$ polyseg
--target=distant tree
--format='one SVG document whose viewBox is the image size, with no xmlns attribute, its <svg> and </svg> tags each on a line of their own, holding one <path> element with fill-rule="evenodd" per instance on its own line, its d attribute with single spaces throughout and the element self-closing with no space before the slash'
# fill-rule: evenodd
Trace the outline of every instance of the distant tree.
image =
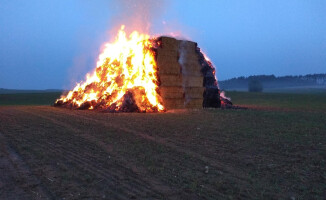
<svg viewBox="0 0 326 200">
<path fill-rule="evenodd" d="M 261 82 L 257 80 L 250 80 L 248 83 L 248 91 L 251 92 L 262 92 L 263 90 L 263 86 Z"/>
</svg>

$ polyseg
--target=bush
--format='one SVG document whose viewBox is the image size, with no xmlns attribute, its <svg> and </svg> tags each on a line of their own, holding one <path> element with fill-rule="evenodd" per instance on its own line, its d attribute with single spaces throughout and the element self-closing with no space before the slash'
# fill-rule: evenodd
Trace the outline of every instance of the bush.
<svg viewBox="0 0 326 200">
<path fill-rule="evenodd" d="M 248 91 L 251 92 L 262 92 L 263 90 L 263 86 L 261 82 L 257 80 L 250 80 L 248 84 Z"/>
</svg>

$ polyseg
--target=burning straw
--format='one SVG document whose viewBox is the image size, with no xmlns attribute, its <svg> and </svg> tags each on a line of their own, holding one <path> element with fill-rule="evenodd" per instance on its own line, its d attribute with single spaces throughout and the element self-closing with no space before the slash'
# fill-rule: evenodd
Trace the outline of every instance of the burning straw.
<svg viewBox="0 0 326 200">
<path fill-rule="evenodd" d="M 74 109 L 93 109 L 111 112 L 162 112 L 168 109 L 187 108 L 220 107 L 225 104 L 232 105 L 231 101 L 220 97 L 220 92 L 215 75 L 215 69 L 210 61 L 200 50 L 195 42 L 180 40 L 168 37 L 162 37 L 150 39 L 149 35 L 144 34 L 134 31 L 127 37 L 122 25 L 114 42 L 105 44 L 105 48 L 99 56 L 96 68 L 92 74 L 87 76 L 86 81 L 77 84 L 74 89 L 70 91 L 55 102 L 55 106 L 59 106 Z"/>
</svg>

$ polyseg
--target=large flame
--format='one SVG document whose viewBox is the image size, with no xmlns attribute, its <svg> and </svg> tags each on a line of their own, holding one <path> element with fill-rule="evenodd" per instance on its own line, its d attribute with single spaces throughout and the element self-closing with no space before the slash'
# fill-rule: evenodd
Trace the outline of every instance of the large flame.
<svg viewBox="0 0 326 200">
<path fill-rule="evenodd" d="M 122 25 L 114 43 L 106 43 L 103 51 L 99 56 L 96 68 L 92 75 L 88 74 L 85 82 L 76 84 L 78 85 L 66 95 L 57 100 L 55 104 L 68 105 L 74 108 L 79 108 L 92 109 L 96 108 L 120 111 L 127 104 L 136 106 L 136 109 L 141 112 L 163 111 L 164 107 L 161 102 L 161 98 L 157 92 L 157 69 L 154 52 L 150 50 L 153 46 L 148 34 L 141 34 L 136 31 L 133 32 L 127 37 Z"/>
</svg>

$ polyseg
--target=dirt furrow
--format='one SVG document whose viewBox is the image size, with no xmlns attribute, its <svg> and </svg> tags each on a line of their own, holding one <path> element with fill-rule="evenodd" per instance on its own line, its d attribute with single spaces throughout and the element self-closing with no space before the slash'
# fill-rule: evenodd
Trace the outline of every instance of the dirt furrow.
<svg viewBox="0 0 326 200">
<path fill-rule="evenodd" d="M 140 187 L 140 182 L 138 183 L 133 182 L 130 177 L 129 178 L 127 174 L 127 180 L 131 180 L 127 184 L 123 182 L 125 181 L 122 175 L 126 175 L 122 172 L 118 172 L 116 169 L 111 171 L 100 166 L 96 164 L 96 160 L 95 162 L 85 158 L 81 157 L 79 154 L 73 153 L 67 149 L 61 149 L 60 151 L 51 143 L 37 143 L 32 140 L 25 139 L 26 143 L 30 146 L 39 147 L 42 149 L 46 149 L 51 153 L 55 154 L 62 162 L 73 162 L 75 167 L 79 168 L 79 170 L 86 171 L 99 179 L 103 180 L 105 181 L 101 181 L 101 184 L 105 183 L 107 187 L 111 189 L 115 198 L 120 199 L 127 199 L 131 196 L 145 197 L 144 194 L 150 194 L 154 192 L 148 187 L 150 186 Z M 128 191 L 129 195 L 124 196 L 112 188 L 117 188 L 118 186 L 119 190 Z"/>
<path fill-rule="evenodd" d="M 144 170 L 141 170 L 142 176 L 142 180 L 139 180 L 140 177 L 133 177 L 130 175 L 135 174 L 135 171 L 131 171 L 128 173 L 129 179 L 133 180 L 136 184 L 135 183 L 135 187 L 138 187 L 139 185 L 143 185 L 145 181 L 144 178 L 146 177 L 150 177 L 150 175 L 148 174 L 144 174 Z M 79 137 L 85 139 L 85 141 L 90 141 L 90 140 L 96 143 L 97 144 L 99 143 L 95 137 L 91 135 L 87 134 L 81 134 L 82 130 L 74 128 L 70 130 Z M 156 188 L 156 184 L 158 186 L 160 190 L 164 189 L 165 194 L 171 194 L 176 193 L 169 189 L 164 185 L 158 181 L 151 178 L 151 180 L 146 180 L 153 184 L 152 187 Z M 59 121 L 52 119 L 54 118 L 44 116 L 39 114 L 36 114 L 32 112 L 33 113 L 28 113 L 45 119 L 51 121 L 51 123 L 53 123 L 66 128 L 66 129 L 70 129 L 71 126 L 68 125 Z M 60 149 L 65 150 L 66 148 L 66 152 L 75 153 L 75 156 L 77 156 L 79 152 L 74 152 L 74 150 L 72 149 L 76 149 L 77 145 L 75 144 L 72 146 L 75 148 L 72 148 L 68 149 L 63 145 L 61 145 Z M 118 165 L 120 169 L 125 169 L 132 170 L 136 168 L 137 168 L 141 167 L 139 166 L 133 168 L 127 165 L 130 165 L 130 163 L 123 163 Z M 114 153 L 111 151 L 107 151 L 106 145 L 102 145 L 102 150 L 103 150 L 112 155 Z M 67 142 L 65 141 L 59 141 L 57 137 L 56 140 L 56 145 L 60 144 L 60 142 Z M 124 172 L 117 173 L 121 176 L 126 175 L 126 171 Z M 49 143 L 49 145 L 54 145 L 51 143 Z M 83 148 L 88 148 L 84 146 L 83 146 Z M 120 162 L 122 161 L 117 161 Z"/>
<path fill-rule="evenodd" d="M 206 186 L 205 190 L 211 191 L 209 192 L 213 194 L 214 194 L 214 193 L 219 196 L 221 195 L 217 194 L 214 188 L 210 188 L 209 186 L 210 185 Z M 188 167 L 183 164 L 182 165 L 178 165 L 177 168 L 183 167 L 182 172 L 183 170 L 187 171 L 189 170 Z M 170 180 L 167 182 L 173 182 L 175 181 L 173 177 L 172 179 L 173 175 Z M 176 157 L 175 156 L 168 159 L 171 160 L 169 161 L 173 161 Z M 171 196 L 175 196 L 175 192 L 170 192 Z M 171 166 L 170 171 L 174 171 L 174 167 L 172 167 Z M 42 118 L 42 114 L 37 114 L 36 115 L 40 115 L 38 117 Z M 185 177 L 184 181 L 187 181 L 187 179 L 185 176 L 184 179 Z M 34 113 L 34 115 L 36 114 L 34 112 L 32 112 L 32 117 Z M 180 161 L 175 160 L 177 164 Z M 16 111 L 20 112 L 21 110 L 19 109 Z M 147 176 L 149 177 L 153 178 L 153 176 Z M 52 121 L 50 122 L 53 122 L 53 119 L 51 119 Z M 94 123 L 93 120 L 92 123 Z M 27 116 L 26 113 L 25 115 Z M 189 164 L 188 166 L 190 166 Z M 162 183 L 161 185 L 163 185 Z M 27 112 L 28 114 L 28 111 Z M 166 187 L 165 188 L 166 190 Z"/>
<path fill-rule="evenodd" d="M 73 112 L 62 112 L 63 114 L 72 116 L 75 118 L 82 118 L 87 119 L 87 121 L 95 122 L 107 128 L 107 129 L 114 128 L 115 130 L 119 130 L 123 132 L 129 133 L 145 139 L 159 144 L 170 148 L 181 154 L 185 154 L 186 155 L 202 161 L 212 167 L 215 168 L 224 173 L 228 173 L 234 176 L 238 179 L 240 179 L 246 183 L 247 181 L 246 177 L 243 176 L 243 172 L 240 172 L 239 169 L 235 169 L 231 166 L 222 164 L 217 157 L 211 158 L 213 157 L 207 157 L 203 155 L 185 148 L 180 145 L 175 144 L 176 141 L 167 140 L 159 136 L 155 135 L 155 137 L 139 131 L 130 129 L 119 125 L 113 124 L 108 121 L 104 121 L 94 117 L 89 117 L 82 113 L 78 113 L 75 111 Z M 52 109 L 50 109 L 50 113 L 57 112 Z M 57 120 L 63 120 L 61 117 Z M 59 110 L 65 110 L 63 109 L 56 109 Z M 34 111 L 29 111 L 32 113 Z M 42 115 L 39 116 L 42 117 Z"/>
<path fill-rule="evenodd" d="M 132 134 L 137 136 L 141 136 L 141 138 L 145 138 L 143 137 L 146 136 L 145 139 L 156 142 L 154 138 L 150 136 L 128 129 L 120 128 L 119 126 L 119 129 L 123 131 L 124 132 L 130 132 L 130 130 Z M 104 123 L 99 122 L 101 121 L 94 120 L 90 118 L 86 118 L 87 120 L 92 122 L 94 125 L 94 122 L 96 122 L 100 124 L 100 125 L 105 127 L 108 129 L 112 129 L 112 126 L 108 125 Z M 50 118 L 52 122 L 53 122 L 57 121 L 55 120 L 51 116 L 47 117 L 41 114 L 35 114 L 34 110 L 32 113 L 32 110 L 30 114 L 35 115 L 37 115 L 42 118 Z M 64 116 L 60 116 L 58 120 L 59 120 L 58 124 L 60 124 L 65 123 L 60 120 L 64 120 L 63 117 Z M 212 192 L 215 193 L 214 188 L 207 187 L 206 189 L 208 189 Z M 175 152 L 179 154 L 184 154 L 184 151 L 180 152 L 180 151 Z M 75 118 L 80 118 L 80 115 L 76 116 L 73 117 Z M 196 159 L 203 156 L 201 156 L 201 155 L 197 155 Z M 173 160 L 174 158 L 172 157 L 168 160 Z M 160 144 L 165 144 L 167 143 L 162 143 L 160 140 Z M 117 128 L 116 126 L 113 126 L 113 128 Z M 173 170 L 175 169 L 171 168 L 169 169 Z M 171 148 L 174 150 L 175 150 L 175 148 Z M 208 161 L 205 162 L 208 163 Z M 187 168 L 183 169 L 186 170 L 186 169 Z M 30 111 L 25 111 L 28 112 Z M 182 166 L 177 166 L 180 167 Z M 217 172 L 220 173 L 222 172 Z M 169 147 L 171 147 L 170 145 Z M 173 147 L 175 147 L 174 145 Z M 214 165 L 213 167 L 215 167 Z M 189 153 L 188 154 L 189 156 Z"/>
<path fill-rule="evenodd" d="M 72 144 L 72 148 L 66 148 L 65 145 L 61 145 L 60 149 L 58 151 L 57 146 L 61 143 L 66 143 L 68 142 L 63 140 L 59 141 L 57 137 L 55 141 L 48 142 L 46 141 L 38 142 L 38 143 L 34 140 L 30 140 L 30 146 L 42 146 L 42 148 L 52 151 L 54 153 L 64 154 L 64 160 L 69 160 L 74 161 L 80 165 L 88 169 L 90 172 L 93 171 L 108 179 L 113 178 L 117 181 L 123 177 L 127 177 L 127 181 L 132 183 L 130 186 L 125 184 L 123 190 L 128 191 L 135 194 L 135 196 L 141 196 L 144 194 L 154 194 L 155 189 L 142 180 L 141 180 L 139 176 L 134 176 L 135 173 L 130 171 L 130 170 L 119 164 L 113 168 L 119 169 L 121 171 L 113 171 L 109 169 L 102 168 L 102 167 L 93 165 L 94 162 L 98 163 L 99 162 L 86 159 L 82 157 L 76 151 L 72 150 L 77 147 L 76 143 Z M 84 148 L 88 148 L 85 145 Z M 166 186 L 164 190 L 166 191 Z M 64 151 L 63 153 L 60 151 Z M 141 187 L 145 185 L 145 187 Z M 117 163 L 114 164 L 117 165 Z"/>
<path fill-rule="evenodd" d="M 1 172 L 0 179 L 1 177 L 0 184 L 0 198 L 7 199 L 27 199 L 31 198 L 40 199 L 51 199 L 51 195 L 46 191 L 42 184 L 40 180 L 32 174 L 28 166 L 23 161 L 16 151 L 10 147 L 6 141 L 6 139 L 0 131 L 0 151 L 1 149 L 0 158 L 0 166 Z M 1 156 L 3 153 L 6 157 Z M 11 191 L 8 194 L 8 190 Z"/>
</svg>

